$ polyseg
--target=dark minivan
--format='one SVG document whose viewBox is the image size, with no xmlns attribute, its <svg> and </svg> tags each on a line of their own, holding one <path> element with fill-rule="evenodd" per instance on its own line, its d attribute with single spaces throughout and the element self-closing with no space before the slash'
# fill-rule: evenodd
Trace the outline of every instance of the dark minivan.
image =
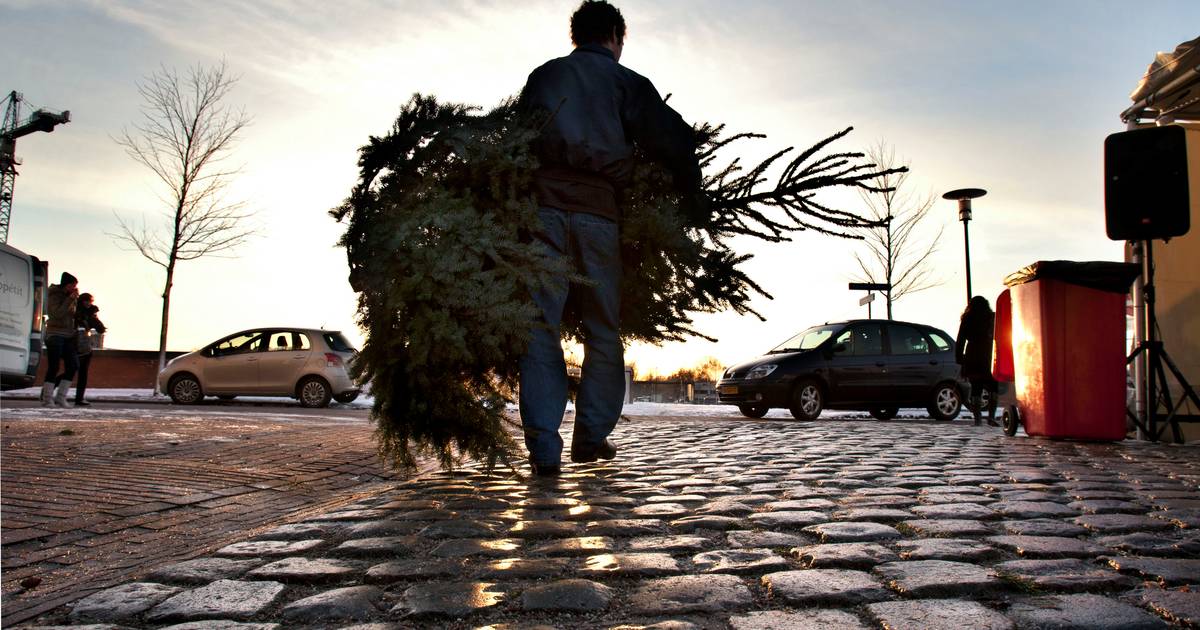
<svg viewBox="0 0 1200 630">
<path fill-rule="evenodd" d="M 952 420 L 958 415 L 969 386 L 960 376 L 960 367 L 955 360 L 954 339 L 943 331 L 926 325 L 888 320 L 853 320 L 812 327 L 796 335 L 763 356 L 727 369 L 717 386 L 720 403 L 735 404 L 746 417 L 761 418 L 772 408 L 787 408 L 798 420 L 814 420 L 826 409 L 862 410 L 881 420 L 893 418 L 901 407 L 924 407 L 936 420 Z"/>
</svg>

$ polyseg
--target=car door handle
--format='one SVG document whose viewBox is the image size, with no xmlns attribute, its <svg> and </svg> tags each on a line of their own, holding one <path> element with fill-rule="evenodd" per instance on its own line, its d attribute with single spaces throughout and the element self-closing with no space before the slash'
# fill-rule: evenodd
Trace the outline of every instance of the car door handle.
<svg viewBox="0 0 1200 630">
<path fill-rule="evenodd" d="M 877 362 L 876 361 L 875 366 L 878 367 L 882 368 L 886 366 L 886 363 L 884 362 Z"/>
<path fill-rule="evenodd" d="M 254 362 L 258 361 L 258 358 L 254 357 L 249 357 L 251 358 L 247 358 L 247 362 Z"/>
<path fill-rule="evenodd" d="M 930 366 L 931 365 L 938 365 L 939 363 L 940 362 L 936 360 L 933 360 L 929 361 Z"/>
</svg>

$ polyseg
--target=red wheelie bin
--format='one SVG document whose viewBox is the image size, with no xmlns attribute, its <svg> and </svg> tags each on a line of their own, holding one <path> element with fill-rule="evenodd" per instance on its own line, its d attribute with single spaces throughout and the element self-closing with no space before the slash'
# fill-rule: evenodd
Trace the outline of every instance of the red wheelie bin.
<svg viewBox="0 0 1200 630">
<path fill-rule="evenodd" d="M 1039 261 L 1009 276 L 1005 281 L 1011 298 L 1011 310 L 1003 297 L 998 301 L 996 330 L 997 348 L 994 372 L 1003 372 L 1004 354 L 1011 356 L 1011 373 L 1017 402 L 1006 409 L 1003 416 L 1005 433 L 1013 436 L 1020 423 L 1031 436 L 1088 440 L 1120 440 L 1125 437 L 1126 369 L 1125 295 L 1140 272 L 1136 265 L 1106 262 Z M 1000 348 L 1003 339 L 1011 339 L 1010 348 Z"/>
</svg>

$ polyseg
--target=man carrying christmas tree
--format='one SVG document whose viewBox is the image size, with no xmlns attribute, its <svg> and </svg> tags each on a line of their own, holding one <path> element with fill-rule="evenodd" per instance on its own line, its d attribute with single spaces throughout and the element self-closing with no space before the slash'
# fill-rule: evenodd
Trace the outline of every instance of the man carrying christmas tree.
<svg viewBox="0 0 1200 630">
<path fill-rule="evenodd" d="M 536 237 L 544 246 L 548 256 L 565 259 L 587 283 L 571 283 L 566 276 L 533 296 L 543 316 L 534 325 L 528 350 L 520 361 L 520 413 L 533 472 L 541 476 L 559 475 L 563 443 L 559 431 L 567 399 L 567 373 L 560 340 L 560 327 L 568 296 L 578 305 L 584 339 L 585 356 L 577 399 L 571 461 L 581 463 L 614 458 L 617 448 L 608 438 L 619 418 L 624 398 L 624 361 L 619 329 L 621 271 L 618 190 L 630 178 L 634 147 L 669 170 L 680 195 L 682 213 L 705 213 L 693 128 L 665 103 L 650 81 L 619 64 L 627 27 L 619 10 L 603 0 L 585 0 L 570 18 L 573 53 L 547 62 L 532 72 L 520 97 L 521 108 L 550 115 L 534 147 L 541 164 L 534 177 L 542 229 Z"/>
</svg>

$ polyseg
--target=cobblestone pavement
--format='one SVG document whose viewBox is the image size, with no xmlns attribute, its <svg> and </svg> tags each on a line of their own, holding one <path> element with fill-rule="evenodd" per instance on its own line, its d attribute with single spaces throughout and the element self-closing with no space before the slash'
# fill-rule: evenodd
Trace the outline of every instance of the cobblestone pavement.
<svg viewBox="0 0 1200 630">
<path fill-rule="evenodd" d="M 854 421 L 798 422 L 636 418 L 622 422 L 614 437 L 622 449 L 614 462 L 568 466 L 558 480 L 536 480 L 469 467 L 453 474 L 433 473 L 401 484 L 390 492 L 248 537 L 200 559 L 164 566 L 140 580 L 100 592 L 37 620 L 44 627 L 216 629 L 324 628 L 667 629 L 1038 628 L 1134 629 L 1200 626 L 1200 449 L 1193 446 L 1076 443 L 1014 438 L 966 424 Z"/>
<path fill-rule="evenodd" d="M 260 414 L 225 407 L 128 409 L 103 407 L 66 410 L 26 408 L 5 399 L 2 450 L 3 623 L 5 627 L 144 573 L 147 568 L 196 556 L 288 520 L 314 515 L 394 487 L 397 478 L 378 462 L 366 412 L 330 411 L 321 416 L 293 414 L 278 410 Z"/>
</svg>

